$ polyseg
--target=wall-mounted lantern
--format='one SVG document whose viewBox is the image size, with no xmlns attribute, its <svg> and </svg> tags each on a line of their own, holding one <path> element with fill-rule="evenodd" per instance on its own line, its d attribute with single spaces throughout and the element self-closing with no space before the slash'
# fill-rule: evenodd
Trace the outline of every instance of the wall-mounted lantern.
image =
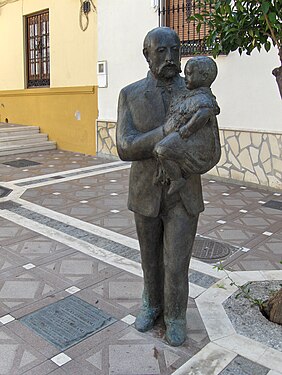
<svg viewBox="0 0 282 375">
<path fill-rule="evenodd" d="M 89 13 L 90 13 L 92 9 L 95 13 L 97 10 L 93 0 L 80 0 L 81 5 L 80 8 L 79 22 L 81 30 L 84 31 L 88 28 L 89 22 Z"/>
<path fill-rule="evenodd" d="M 86 1 L 83 1 L 82 5 L 82 9 L 84 14 L 88 14 L 91 10 L 91 2 L 88 0 L 84 0 Z"/>
</svg>

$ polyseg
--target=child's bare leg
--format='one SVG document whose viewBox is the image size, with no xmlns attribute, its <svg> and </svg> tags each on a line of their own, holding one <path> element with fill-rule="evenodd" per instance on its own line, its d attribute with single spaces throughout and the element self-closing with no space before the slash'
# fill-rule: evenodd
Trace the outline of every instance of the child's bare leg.
<svg viewBox="0 0 282 375">
<path fill-rule="evenodd" d="M 182 176 L 181 170 L 178 164 L 174 161 L 166 159 L 162 157 L 159 158 L 159 159 L 162 166 L 168 176 L 170 180 L 177 180 L 183 177 Z"/>
<path fill-rule="evenodd" d="M 177 148 L 179 135 L 177 133 L 173 133 L 166 137 L 155 146 L 154 152 L 161 166 L 165 176 L 166 176 L 165 180 L 169 180 L 170 184 L 168 194 L 172 194 L 176 192 L 185 184 L 186 180 L 183 178 L 181 169 L 179 164 L 183 158 L 183 153 L 179 151 L 178 146 Z M 176 145 L 173 144 L 176 143 Z"/>
<path fill-rule="evenodd" d="M 162 166 L 170 181 L 170 186 L 168 192 L 170 195 L 178 191 L 181 187 L 185 185 L 186 181 L 183 177 L 182 174 L 181 170 L 179 166 L 176 162 L 160 157 L 159 159 Z"/>
</svg>

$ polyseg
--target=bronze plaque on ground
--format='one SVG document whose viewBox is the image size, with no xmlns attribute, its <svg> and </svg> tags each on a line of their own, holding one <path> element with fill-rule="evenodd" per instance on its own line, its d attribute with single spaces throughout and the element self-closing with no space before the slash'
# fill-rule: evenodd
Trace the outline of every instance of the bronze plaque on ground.
<svg viewBox="0 0 282 375">
<path fill-rule="evenodd" d="M 97 332 L 114 323 L 116 320 L 103 311 L 75 296 L 71 296 L 34 312 L 20 319 L 21 322 L 40 336 L 62 351 L 65 350 Z"/>
</svg>

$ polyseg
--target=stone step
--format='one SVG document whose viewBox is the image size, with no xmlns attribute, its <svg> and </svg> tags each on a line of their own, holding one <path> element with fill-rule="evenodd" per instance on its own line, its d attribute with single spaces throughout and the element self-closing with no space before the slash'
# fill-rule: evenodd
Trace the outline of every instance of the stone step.
<svg viewBox="0 0 282 375">
<path fill-rule="evenodd" d="M 29 126 L 17 124 L 4 123 L 0 123 L 0 156 L 5 156 L 22 153 L 29 152 L 49 150 L 56 149 L 56 142 L 48 141 L 48 134 L 40 134 L 40 128 L 37 126 Z"/>
<path fill-rule="evenodd" d="M 13 136 L 1 138 L 0 136 L 0 149 L 2 149 L 2 147 L 8 146 L 19 145 L 23 145 L 33 143 L 38 143 L 43 142 L 48 140 L 48 138 L 47 134 L 41 133 L 36 133 L 34 134 L 17 135 L 15 133 Z"/>
<path fill-rule="evenodd" d="M 2 127 L 0 124 L 0 140 L 4 139 L 2 138 L 17 136 L 26 135 L 30 135 L 37 134 L 40 132 L 40 128 L 36 126 L 30 126 L 12 127 L 8 128 L 6 127 Z"/>
<path fill-rule="evenodd" d="M 19 145 L 0 147 L 0 156 L 4 156 L 17 154 L 29 152 L 42 151 L 51 150 L 56 149 L 56 142 L 50 141 L 44 141 L 46 142 L 30 143 L 26 144 L 19 147 Z"/>
<path fill-rule="evenodd" d="M 21 128 L 33 127 L 37 127 L 38 126 L 32 125 L 26 125 L 11 123 L 0 122 L 0 128 L 3 129 Z"/>
</svg>

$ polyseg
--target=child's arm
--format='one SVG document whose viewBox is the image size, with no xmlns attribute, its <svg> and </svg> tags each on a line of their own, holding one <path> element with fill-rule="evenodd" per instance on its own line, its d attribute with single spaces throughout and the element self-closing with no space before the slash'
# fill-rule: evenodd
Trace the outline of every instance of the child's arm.
<svg viewBox="0 0 282 375">
<path fill-rule="evenodd" d="M 179 133 L 182 139 L 183 138 L 188 138 L 189 136 L 197 131 L 205 125 L 208 121 L 213 114 L 214 116 L 214 112 L 212 108 L 203 107 L 198 110 L 186 124 L 179 129 Z"/>
</svg>

